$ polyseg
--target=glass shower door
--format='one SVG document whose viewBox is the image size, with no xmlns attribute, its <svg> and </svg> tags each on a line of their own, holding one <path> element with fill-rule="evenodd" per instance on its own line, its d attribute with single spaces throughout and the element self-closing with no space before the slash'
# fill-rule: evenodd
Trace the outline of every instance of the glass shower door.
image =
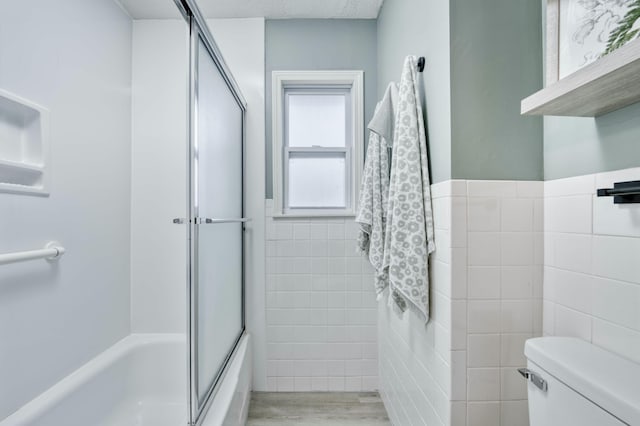
<svg viewBox="0 0 640 426">
<path fill-rule="evenodd" d="M 244 330 L 243 253 L 243 140 L 244 106 L 220 63 L 216 48 L 203 34 L 196 22 L 192 18 L 191 65 L 191 143 L 190 238 L 190 367 L 191 381 L 190 392 L 192 424 L 198 423 Z"/>
</svg>

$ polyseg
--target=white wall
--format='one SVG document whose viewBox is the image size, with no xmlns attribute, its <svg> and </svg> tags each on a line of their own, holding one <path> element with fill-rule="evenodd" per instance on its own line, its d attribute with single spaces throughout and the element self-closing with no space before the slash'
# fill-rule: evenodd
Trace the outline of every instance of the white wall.
<svg viewBox="0 0 640 426">
<path fill-rule="evenodd" d="M 33 0 L 28 2 L 3 2 L 0 17 L 0 87 L 48 108 L 51 114 L 52 184 L 50 197 L 0 194 L 0 252 L 34 249 L 53 239 L 59 240 L 68 250 L 57 266 L 41 261 L 0 267 L 0 420 L 129 332 L 129 244 L 131 103 L 131 20 L 113 1 Z"/>
<path fill-rule="evenodd" d="M 187 170 L 188 144 L 187 131 L 188 109 L 189 32 L 186 21 L 180 20 L 135 20 L 133 28 L 133 134 L 132 157 L 132 263 L 131 316 L 133 332 L 172 332 L 184 333 L 186 329 L 186 281 L 187 261 L 186 256 L 187 226 L 172 224 L 172 218 L 187 217 Z M 248 104 L 247 119 L 247 214 L 255 220 L 248 226 L 247 263 L 248 306 L 253 303 L 252 286 L 260 286 L 264 280 L 260 279 L 260 253 L 264 254 L 263 207 L 264 187 L 260 173 L 264 166 L 264 21 L 259 19 L 208 20 L 215 39 Z M 248 308 L 247 312 L 249 317 L 254 310 Z"/>
<path fill-rule="evenodd" d="M 542 327 L 542 276 L 543 242 L 542 237 L 543 183 L 539 181 L 506 181 L 456 180 L 457 195 L 452 204 L 452 226 L 456 248 L 453 257 L 453 267 L 460 279 L 453 279 L 455 298 L 452 307 L 454 322 L 453 347 L 453 401 L 454 425 L 483 426 L 512 426 L 528 424 L 526 384 L 516 369 L 525 366 L 524 343 L 526 339 L 540 335 Z"/>
<path fill-rule="evenodd" d="M 545 200 L 544 215 L 545 237 L 544 276 L 544 334 L 549 335 L 578 337 L 640 363 L 640 263 L 637 258 L 640 253 L 640 207 L 636 204 L 613 204 L 612 197 L 595 197 L 596 188 L 611 188 L 615 182 L 637 180 L 640 175 L 640 168 L 636 168 L 548 181 L 545 182 Z"/>
<path fill-rule="evenodd" d="M 186 24 L 181 20 L 137 21 L 132 25 L 130 18 L 112 1 L 86 3 L 70 1 L 12 6 L 2 11 L 0 30 L 0 87 L 40 104 L 51 111 L 51 132 L 53 184 L 50 198 L 0 194 L 0 252 L 37 248 L 50 239 L 60 240 L 68 251 L 57 267 L 41 262 L 3 267 L 0 271 L 0 412 L 1 419 L 126 334 L 133 332 L 185 332 L 186 311 L 186 227 L 171 224 L 172 218 L 186 215 L 186 143 L 188 44 Z M 210 21 L 211 28 L 248 102 L 247 127 L 248 215 L 254 219 L 248 230 L 248 288 L 257 295 L 248 294 L 248 328 L 264 338 L 264 316 L 253 316 L 251 305 L 264 303 L 264 239 L 264 21 L 260 19 Z"/>
<path fill-rule="evenodd" d="M 525 339 L 541 334 L 542 260 L 542 198 L 543 182 L 452 180 L 432 185 L 436 249 L 431 258 L 431 318 L 426 326 L 411 312 L 399 313 L 382 302 L 379 306 L 380 372 L 380 391 L 392 421 L 396 424 L 475 426 L 510 426 L 527 424 L 526 383 L 517 373 L 517 368 L 526 365 L 523 353 Z"/>
<path fill-rule="evenodd" d="M 181 20 L 136 20 L 133 24 L 132 112 L 133 116 L 132 132 L 131 215 L 131 315 L 132 331 L 138 333 L 153 332 L 184 333 L 186 329 L 187 226 L 172 224 L 172 218 L 187 218 L 188 101 L 189 31 L 187 21 Z"/>
<path fill-rule="evenodd" d="M 186 226 L 171 224 L 172 217 L 186 217 L 187 177 L 188 33 L 187 24 L 182 20 L 143 20 L 134 22 L 133 43 L 133 107 L 132 240 L 132 327 L 134 332 L 186 332 L 186 240 Z M 246 127 L 246 215 L 253 220 L 246 226 L 246 307 L 247 329 L 252 335 L 254 387 L 266 391 L 266 338 L 264 292 L 264 20 L 260 18 L 250 19 L 209 20 L 208 25 L 223 55 L 247 102 Z"/>
<path fill-rule="evenodd" d="M 451 222 L 452 187 L 450 180 L 432 185 L 436 250 L 430 258 L 430 290 L 431 319 L 426 325 L 410 310 L 400 314 L 395 307 L 387 306 L 388 291 L 384 292 L 384 298 L 378 305 L 379 353 L 380 361 L 380 392 L 391 421 L 397 425 L 451 425 L 451 411 L 450 407 L 452 382 L 451 351 L 451 339 L 452 325 L 451 321 L 452 287 L 452 257 Z"/>
<path fill-rule="evenodd" d="M 367 260 L 356 251 L 357 225 L 352 218 L 272 218 L 273 200 L 266 200 L 267 226 L 267 303 L 267 369 L 268 391 L 368 391 L 378 389 L 376 306 L 373 271 Z"/>
</svg>

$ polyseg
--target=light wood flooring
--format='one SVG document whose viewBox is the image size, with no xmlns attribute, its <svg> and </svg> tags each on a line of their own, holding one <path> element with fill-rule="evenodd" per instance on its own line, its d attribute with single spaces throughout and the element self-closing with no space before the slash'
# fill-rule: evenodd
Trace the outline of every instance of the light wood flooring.
<svg viewBox="0 0 640 426">
<path fill-rule="evenodd" d="M 284 392 L 253 392 L 249 409 L 249 415 L 247 426 L 363 426 L 391 426 L 390 422 L 381 399 L 377 393 L 337 392 L 296 392 L 292 393 Z"/>
</svg>

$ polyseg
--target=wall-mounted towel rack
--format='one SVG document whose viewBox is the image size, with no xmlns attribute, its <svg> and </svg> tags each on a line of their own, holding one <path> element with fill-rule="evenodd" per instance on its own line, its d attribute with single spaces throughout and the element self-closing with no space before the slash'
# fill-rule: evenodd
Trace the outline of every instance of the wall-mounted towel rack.
<svg viewBox="0 0 640 426">
<path fill-rule="evenodd" d="M 43 258 L 49 261 L 58 260 L 65 252 L 65 248 L 61 246 L 58 242 L 53 241 L 46 244 L 44 248 L 35 250 L 10 253 L 0 254 L 0 265 L 20 262 L 39 259 Z"/>
<path fill-rule="evenodd" d="M 597 190 L 597 197 L 614 196 L 614 204 L 640 203 L 640 181 L 628 181 L 626 182 L 620 182 L 614 183 L 614 188 L 605 188 Z"/>
<path fill-rule="evenodd" d="M 418 65 L 418 70 L 419 72 L 423 72 L 425 67 L 426 62 L 425 57 L 419 57 L 417 67 Z"/>
</svg>

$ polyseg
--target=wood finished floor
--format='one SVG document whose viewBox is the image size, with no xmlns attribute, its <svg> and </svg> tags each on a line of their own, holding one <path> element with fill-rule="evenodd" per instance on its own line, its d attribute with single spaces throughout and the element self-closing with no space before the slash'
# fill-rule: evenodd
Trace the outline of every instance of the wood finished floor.
<svg viewBox="0 0 640 426">
<path fill-rule="evenodd" d="M 363 426 L 391 426 L 390 422 L 381 399 L 377 393 L 335 392 L 253 392 L 249 409 L 249 415 L 247 426 Z"/>
</svg>

